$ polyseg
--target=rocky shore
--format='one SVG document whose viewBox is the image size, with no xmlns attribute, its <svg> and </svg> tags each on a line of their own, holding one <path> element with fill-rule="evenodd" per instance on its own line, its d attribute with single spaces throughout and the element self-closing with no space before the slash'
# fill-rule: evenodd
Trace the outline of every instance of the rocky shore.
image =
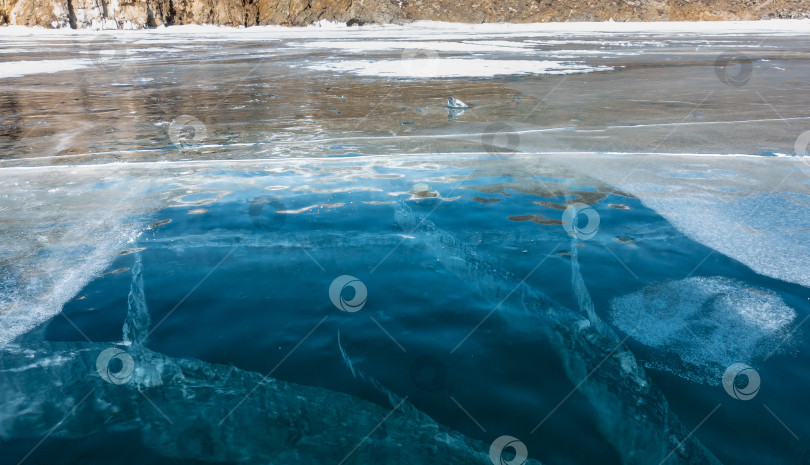
<svg viewBox="0 0 810 465">
<path fill-rule="evenodd" d="M 489 22 L 616 21 L 671 21 L 750 20 L 777 18 L 810 18 L 810 2 L 803 0 L 293 0 L 0 0 L 0 25 L 17 25 L 82 29 L 134 29 L 183 24 L 209 24 L 230 26 L 276 25 L 299 26 L 308 25 L 321 20 L 344 22 L 350 25 L 372 23 L 395 23 L 424 20 L 478 23 Z"/>
</svg>

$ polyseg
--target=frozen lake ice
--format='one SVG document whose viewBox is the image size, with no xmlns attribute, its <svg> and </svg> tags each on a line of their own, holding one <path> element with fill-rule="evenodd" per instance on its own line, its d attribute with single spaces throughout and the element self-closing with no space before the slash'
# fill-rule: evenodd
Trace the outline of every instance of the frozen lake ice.
<svg viewBox="0 0 810 465">
<path fill-rule="evenodd" d="M 273 463 L 292 460 L 319 463 L 418 463 L 437 457 L 449 463 L 810 464 L 807 387 L 810 264 L 810 80 L 810 21 L 770 21 L 754 23 L 479 25 L 431 23 L 391 26 L 230 29 L 187 26 L 141 31 L 47 31 L 12 27 L 0 29 L 0 186 L 0 449 L 0 463 L 44 462 L 83 463 Z M 448 108 L 449 96 L 462 100 L 468 108 Z"/>
</svg>

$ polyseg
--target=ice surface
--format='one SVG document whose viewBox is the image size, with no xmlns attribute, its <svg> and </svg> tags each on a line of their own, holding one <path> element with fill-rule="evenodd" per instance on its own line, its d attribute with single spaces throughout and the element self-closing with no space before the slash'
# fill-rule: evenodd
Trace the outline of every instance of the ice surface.
<svg viewBox="0 0 810 465">
<path fill-rule="evenodd" d="M 507 149 L 515 151 L 514 160 L 530 170 L 567 170 L 587 179 L 597 180 L 636 197 L 646 206 L 669 221 L 675 228 L 691 239 L 740 262 L 762 275 L 810 287 L 810 217 L 805 213 L 810 206 L 810 191 L 807 180 L 810 175 L 810 165 L 805 157 L 789 156 L 765 156 L 747 153 L 720 154 L 685 152 L 680 153 L 608 152 L 566 151 L 570 140 L 561 138 L 562 131 L 547 128 L 533 129 L 515 123 L 508 131 L 518 136 L 518 143 Z M 462 125 L 455 125 L 453 134 L 447 134 L 442 137 L 464 139 Z M 531 92 L 531 88 L 517 83 L 510 86 L 522 92 Z M 708 128 L 712 123 L 694 123 Z M 696 256 L 695 267 L 704 258 Z M 673 128 L 689 123 L 672 123 Z M 577 130 L 578 135 L 589 130 Z M 639 125 L 627 129 L 638 130 Z M 472 131 L 481 130 L 470 126 Z"/>
<path fill-rule="evenodd" d="M 132 47 L 136 58 L 115 74 L 72 72 L 13 80 L 22 110 L 7 126 L 29 129 L 37 136 L 19 140 L 13 150 L 1 165 L 127 161 L 118 165 L 0 170 L 0 239 L 5 247 L 0 253 L 0 347 L 52 316 L 107 266 L 146 225 L 142 217 L 169 206 L 211 212 L 187 218 L 218 221 L 222 203 L 249 201 L 237 187 L 284 199 L 287 221 L 336 217 L 356 209 L 443 194 L 458 200 L 443 187 L 463 185 L 494 156 L 497 176 L 516 177 L 504 190 L 502 206 L 524 199 L 534 184 L 518 172 L 544 179 L 573 179 L 602 193 L 615 190 L 639 198 L 645 209 L 633 199 L 631 228 L 661 215 L 683 234 L 770 277 L 809 285 L 808 166 L 793 158 L 762 157 L 758 151 L 783 146 L 757 137 L 766 130 L 794 145 L 787 128 L 802 126 L 806 109 L 791 91 L 802 72 L 772 73 L 763 58 L 746 93 L 723 88 L 711 66 L 721 46 L 748 50 L 762 40 L 753 34 L 807 34 L 808 22 L 675 24 L 451 25 L 437 23 L 353 28 L 331 25 L 297 29 L 185 27 L 107 34 Z M 627 463 L 656 463 L 686 435 L 664 399 L 617 336 L 600 324 L 577 266 L 572 271 L 575 308 L 565 308 L 504 271 L 520 265 L 504 265 L 451 233 L 415 215 L 413 225 L 391 235 L 363 232 L 339 239 L 344 247 L 413 244 L 442 258 L 434 265 L 477 285 L 490 297 L 509 297 L 494 316 L 526 341 L 549 340 L 565 369 L 559 374 L 574 386 L 586 378 L 577 397 L 594 408 L 598 429 Z M 730 355 L 713 344 L 727 344 L 753 360 L 797 322 L 796 314 L 772 289 L 711 276 L 672 284 L 684 293 L 684 313 L 649 323 L 649 333 L 632 333 L 625 324 L 644 319 L 634 293 L 617 299 L 610 321 L 631 335 L 648 365 L 708 383 Z M 141 356 L 134 382 L 174 418 L 201 409 L 205 417 L 171 426 L 129 386 L 116 393 L 95 378 L 101 402 L 140 411 L 120 420 L 125 427 L 143 429 L 148 442 L 171 457 L 201 458 L 200 447 L 179 444 L 176 437 L 207 437 L 225 450 L 239 432 L 211 427 L 205 418 L 225 414 L 229 408 L 209 399 L 197 406 L 178 393 L 187 380 L 190 394 L 203 399 L 206 388 L 242 395 L 258 382 L 257 374 L 135 350 Z M 45 410 L 64 414 L 86 394 L 68 390 L 82 385 L 103 345 L 43 345 L 24 348 L 0 362 L 3 419 L 34 419 L 26 408 L 32 384 L 42 384 L 50 394 L 34 400 Z M 280 419 L 309 420 L 294 413 L 300 404 L 266 394 L 235 421 L 291 440 L 298 460 L 316 457 L 299 438 L 299 424 L 282 428 L 254 412 L 282 411 Z M 0 29 L 14 47 L 36 54 L 59 41 L 91 42 L 96 33 Z M 211 139 L 185 152 L 172 147 L 165 128 L 181 113 L 195 114 L 207 124 Z M 247 237 L 246 247 L 325 248 L 322 231 L 302 229 L 283 237 Z M 475 79 L 433 83 L 353 77 L 423 77 L 464 76 L 464 66 L 493 66 L 486 73 L 538 73 L 543 78 Z M 493 135 L 490 121 L 512 125 L 520 139 L 515 153 L 488 153 L 481 134 Z M 232 230 L 208 230 L 185 241 L 195 254 L 233 239 Z M 319 66 L 330 85 L 313 78 L 302 99 L 297 66 Z M 472 105 L 467 114 L 447 124 L 446 96 L 456 95 Z M 317 398 L 333 399 L 342 413 L 356 400 L 291 386 L 320 408 Z M 684 463 L 708 463 L 698 441 L 688 440 L 679 451 Z M 38 127 L 35 118 L 47 95 L 52 102 L 68 102 Z M 91 97 L 65 94 L 64 81 L 87 79 Z M 373 426 L 389 410 L 361 411 L 350 420 Z M 290 447 L 253 438 L 258 456 Z M 614 65 L 617 72 L 557 77 L 548 74 L 591 71 L 601 65 Z M 124 332 L 133 348 L 141 338 L 132 319 Z M 0 421 L 0 430 L 23 434 L 27 425 Z M 84 435 L 95 426 L 73 422 L 66 434 Z M 777 56 L 792 37 L 759 49 Z M 371 462 L 399 461 L 386 446 Z M 87 417 L 101 424 L 112 414 L 100 408 Z M 243 81 L 220 81 L 223 64 Z M 802 66 L 801 52 L 774 61 Z M 157 234 L 155 245 L 166 247 L 177 236 Z M 24 90 L 39 80 L 45 84 L 34 98 Z M 578 263 L 577 248 L 556 261 Z M 323 42 L 335 42 L 326 54 L 312 53 Z M 349 449 L 315 433 L 311 440 Z M 398 183 L 411 170 L 420 174 L 410 184 Z M 666 326 L 686 317 L 687 331 Z M 576 62 L 550 61 L 549 55 L 575 57 Z M 782 115 L 773 114 L 756 92 L 767 98 Z M 541 190 L 530 194 L 551 198 L 561 192 Z M 609 57 L 643 50 L 646 57 Z M 655 90 L 663 70 L 669 86 Z M 47 431 L 54 423 L 41 423 L 31 433 Z M 598 38 L 611 39 L 602 57 Z M 600 246 L 581 251 L 583 263 Z M 15 385 L 10 371 L 28 374 Z M 467 195 L 447 207 L 466 207 Z M 195 67 L 188 75 L 173 74 L 187 65 Z M 658 287 L 639 292 L 642 303 Z M 703 248 L 676 233 L 683 245 Z M 633 251 L 649 251 L 641 238 Z M 697 112 L 705 91 L 714 93 Z M 752 275 L 734 262 L 731 271 Z M 423 423 L 402 420 L 411 430 Z M 738 337 L 755 320 L 758 327 Z M 72 105 L 78 97 L 90 107 Z M 198 115 L 199 107 L 218 109 Z M 234 156 L 242 161 L 210 160 Z M 372 178 L 374 187 L 357 185 Z M 412 436 L 391 436 L 406 443 Z M 198 436 L 192 422 L 203 424 Z"/>
<path fill-rule="evenodd" d="M 204 175 L 188 181 L 176 176 L 185 169 L 178 166 L 171 169 L 160 163 L 68 167 L 8 168 L 0 170 L 0 183 L 3 187 L 0 202 L 3 220 L 0 224 L 0 279 L 0 347 L 58 314 L 65 303 L 77 295 L 84 286 L 103 272 L 117 255 L 132 244 L 146 228 L 150 221 L 148 214 L 159 208 L 178 205 L 197 206 L 227 194 L 198 187 L 210 179 Z M 194 193 L 205 197 L 195 200 Z"/>
<path fill-rule="evenodd" d="M 205 363 L 198 360 L 172 358 L 150 350 L 145 346 L 150 320 L 145 296 L 141 265 L 139 258 L 133 267 L 128 312 L 123 330 L 124 344 L 109 345 L 90 343 L 44 343 L 30 347 L 9 346 L 1 350 L 0 368 L 0 440 L 45 437 L 79 438 L 92 435 L 103 425 L 114 430 L 140 432 L 145 445 L 164 457 L 215 462 L 283 463 L 292 462 L 323 463 L 338 461 L 348 464 L 383 463 L 427 463 L 437 457 L 450 464 L 489 464 L 489 447 L 440 425 L 402 400 L 390 407 L 384 407 L 345 394 L 314 387 L 296 385 L 232 367 Z M 134 369 L 126 382 L 117 384 L 105 381 L 98 370 L 97 358 L 108 347 L 116 347 L 133 361 Z M 531 458 L 526 464 L 539 464 Z M 380 434 L 371 434 L 381 426 Z"/>
<path fill-rule="evenodd" d="M 810 287 L 810 250 L 808 238 L 806 207 L 810 204 L 810 196 L 792 198 L 780 195 L 764 195 L 760 198 L 752 199 L 741 198 L 733 202 L 718 202 L 714 200 L 693 200 L 689 201 L 657 198 L 649 196 L 642 197 L 645 205 L 660 213 L 687 236 L 745 264 L 755 271 L 761 274 Z"/>
<path fill-rule="evenodd" d="M 102 344 L 46 344 L 22 347 L 8 344 L 0 362 L 0 433 L 5 439 L 44 435 L 94 388 L 94 400 L 82 402 L 58 432 L 64 437 L 81 437 L 94 433 L 100 424 L 113 425 L 116 430 L 141 430 L 145 444 L 167 457 L 239 461 L 245 454 L 265 460 L 297 459 L 318 461 L 340 449 L 347 452 L 391 410 L 345 395 L 271 380 L 260 384 L 261 375 L 233 368 L 168 357 L 144 348 L 145 329 L 150 327 L 139 263 L 132 267 L 133 279 L 122 348 L 134 358 L 135 370 L 129 383 L 115 386 L 93 375 L 97 356 L 109 346 Z M 396 204 L 396 221 L 419 248 L 434 248 L 442 266 L 466 282 L 473 282 L 487 298 L 504 299 L 500 310 L 511 331 L 529 338 L 545 337 L 552 341 L 572 383 L 579 384 L 597 365 L 603 368 L 580 385 L 580 390 L 599 413 L 595 423 L 628 464 L 658 462 L 682 440 L 686 440 L 676 454 L 686 463 L 714 463 L 715 458 L 668 413 L 666 401 L 619 339 L 591 316 L 567 309 L 518 280 L 497 263 L 491 263 L 473 247 L 437 226 L 409 206 L 406 200 Z M 87 213 L 112 210 L 118 223 L 126 225 L 130 214 L 163 206 L 195 206 L 184 203 L 215 198 L 222 192 L 236 192 L 227 183 L 229 173 L 246 183 L 239 173 L 281 169 L 322 175 L 323 164 L 330 164 L 331 175 L 318 179 L 326 185 L 372 175 L 366 166 L 338 165 L 333 161 L 307 159 L 286 161 L 154 163 L 92 166 L 79 168 L 47 168 L 61 179 L 59 203 Z M 439 453 L 451 463 L 488 463 L 485 446 L 441 427 L 425 416 L 402 410 L 402 405 L 386 422 L 386 434 L 356 452 L 358 461 L 415 463 Z M 98 206 L 86 198 L 70 199 L 86 189 L 100 200 L 110 198 L 88 188 L 90 178 L 113 193 L 118 188 L 139 200 Z M 406 165 L 413 169 L 437 170 L 437 163 L 378 158 L 376 168 Z M 32 182 L 25 174 L 39 169 L 6 169 L 9 183 L 30 186 Z M 41 211 L 30 220 L 40 225 L 62 208 L 56 203 L 40 205 Z M 193 430 L 194 438 L 205 437 L 211 448 L 203 449 L 180 440 Z M 99 248 L 99 263 L 106 263 L 119 250 L 112 246 Z M 217 423 L 256 386 L 261 386 L 222 424 Z M 96 243 L 95 229 L 89 227 L 77 239 Z M 351 236 L 349 243 L 369 244 L 369 236 Z M 72 280 L 79 287 L 98 272 Z M 144 225 L 135 221 L 123 230 L 140 231 Z M 194 241 L 202 247 L 217 237 L 206 237 Z M 41 386 L 35 398 L 31 398 L 30 385 Z M 263 439 L 245 434 L 245 429 L 259 433 Z M 303 233 L 298 240 L 307 245 L 309 238 Z M 10 197 L 23 202 L 19 191 Z M 44 195 L 27 186 L 32 195 Z M 422 444 L 412 449 L 402 444 Z M 577 268 L 572 276 L 581 279 Z"/>
<path fill-rule="evenodd" d="M 569 379 L 594 407 L 598 413 L 597 423 L 602 433 L 627 464 L 643 464 L 664 462 L 671 450 L 682 463 L 720 463 L 696 438 L 690 438 L 676 417 L 668 412 L 668 403 L 656 386 L 652 384 L 634 356 L 612 331 L 595 313 L 576 259 L 576 239 L 573 243 L 572 282 L 577 301 L 582 307 L 573 312 L 526 284 L 526 279 L 519 281 L 497 263 L 491 263 L 471 245 L 463 242 L 450 232 L 440 229 L 429 218 L 402 201 L 397 204 L 396 221 L 400 228 L 413 236 L 417 246 L 434 248 L 442 266 L 463 281 L 475 283 L 481 295 L 499 302 L 494 310 L 509 324 L 508 335 L 526 333 L 551 340 L 565 366 Z"/>
</svg>

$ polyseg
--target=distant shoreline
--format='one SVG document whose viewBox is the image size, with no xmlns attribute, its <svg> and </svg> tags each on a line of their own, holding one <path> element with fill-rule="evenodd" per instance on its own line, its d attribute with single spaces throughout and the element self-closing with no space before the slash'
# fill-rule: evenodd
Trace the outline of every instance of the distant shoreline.
<svg viewBox="0 0 810 465">
<path fill-rule="evenodd" d="M 752 33 L 793 34 L 810 34 L 810 18 L 804 19 L 784 19 L 733 21 L 619 21 L 510 23 L 471 23 L 428 21 L 416 21 L 393 24 L 369 24 L 362 26 L 349 26 L 344 23 L 324 20 L 305 26 L 259 25 L 247 27 L 237 27 L 207 24 L 189 24 L 130 29 L 79 29 L 8 25 L 0 26 L 0 37 L 36 34 L 81 35 L 133 33 L 154 34 L 179 34 L 219 32 L 252 35 L 261 35 L 279 33 L 311 32 L 315 30 L 338 34 L 346 31 L 373 30 L 419 29 L 430 35 L 439 35 L 443 33 L 466 32 L 488 33 L 511 32 L 574 33 L 582 34 L 595 33 L 665 33 L 669 32 L 711 34 Z"/>
<path fill-rule="evenodd" d="M 741 21 L 776 19 L 810 19 L 810 3 L 803 0 L 509 0 L 255 0 L 249 2 L 236 2 L 229 0 L 144 0 L 136 2 L 120 2 L 112 0 L 8 0 L 0 4 L 0 25 L 35 26 L 52 29 L 141 29 L 180 25 L 211 25 L 235 27 L 269 26 L 306 26 L 321 21 L 338 22 L 349 26 L 372 24 L 402 24 L 418 21 L 438 21 L 469 24 L 591 22 Z"/>
</svg>

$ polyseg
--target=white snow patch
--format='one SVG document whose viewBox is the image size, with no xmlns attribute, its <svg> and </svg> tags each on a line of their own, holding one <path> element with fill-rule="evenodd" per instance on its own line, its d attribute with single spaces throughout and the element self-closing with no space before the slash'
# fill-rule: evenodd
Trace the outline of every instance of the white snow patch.
<svg viewBox="0 0 810 465">
<path fill-rule="evenodd" d="M 62 71 L 70 71 L 85 68 L 91 65 L 90 60 L 78 59 L 66 59 L 62 60 L 50 60 L 22 61 L 0 62 L 0 78 L 18 77 L 35 74 L 54 73 Z"/>
<path fill-rule="evenodd" d="M 608 71 L 614 68 L 605 66 L 595 67 L 577 63 L 533 60 L 490 60 L 478 58 L 416 58 L 414 59 L 384 60 L 348 60 L 309 65 L 307 68 L 320 71 L 346 72 L 366 76 L 418 78 L 475 77 L 490 77 L 500 75 L 518 75 L 527 74 L 550 75 L 560 75 L 598 71 Z"/>
</svg>

